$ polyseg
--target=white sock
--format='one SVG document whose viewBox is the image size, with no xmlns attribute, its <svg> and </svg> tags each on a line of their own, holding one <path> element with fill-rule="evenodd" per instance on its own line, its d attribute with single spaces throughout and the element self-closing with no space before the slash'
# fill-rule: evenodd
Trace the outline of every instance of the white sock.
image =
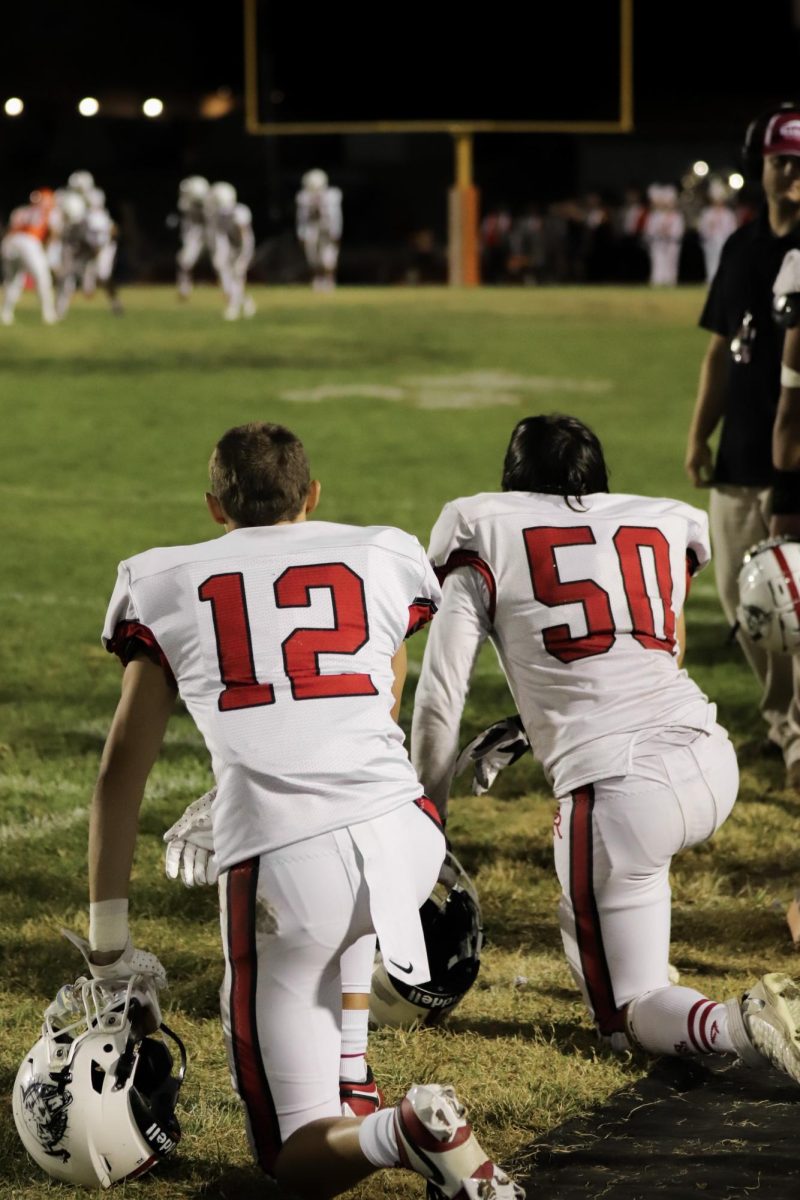
<svg viewBox="0 0 800 1200">
<path fill-rule="evenodd" d="M 343 1009 L 341 1025 L 341 1050 L 339 1079 L 349 1082 L 364 1082 L 367 1077 L 366 1053 L 368 1038 L 368 1025 L 369 1013 L 368 1009 Z"/>
<path fill-rule="evenodd" d="M 725 1004 L 710 1000 L 694 989 L 677 986 L 670 986 L 647 993 L 633 1000 L 627 1008 L 627 1025 L 632 1038 L 647 1051 L 662 1054 L 736 1053 L 729 1029 L 729 1014 Z"/>
<path fill-rule="evenodd" d="M 371 1164 L 378 1168 L 398 1167 L 400 1160 L 394 1122 L 394 1108 L 387 1108 L 370 1114 L 362 1119 L 358 1132 L 360 1147 L 364 1155 Z"/>
</svg>

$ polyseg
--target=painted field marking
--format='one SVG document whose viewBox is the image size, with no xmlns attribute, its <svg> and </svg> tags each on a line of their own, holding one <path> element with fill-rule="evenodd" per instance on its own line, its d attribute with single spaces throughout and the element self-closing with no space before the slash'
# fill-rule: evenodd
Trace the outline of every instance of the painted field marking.
<svg viewBox="0 0 800 1200">
<path fill-rule="evenodd" d="M 411 376 L 400 379 L 394 386 L 378 383 L 356 383 L 326 384 L 308 388 L 290 389 L 280 394 L 281 400 L 300 403 L 321 403 L 325 401 L 356 398 L 408 403 L 420 409 L 466 409 L 515 406 L 523 401 L 525 394 L 561 392 L 576 394 L 599 394 L 608 392 L 612 385 L 611 380 L 573 377 L 519 375 L 499 369 L 485 369 L 449 375 Z"/>
</svg>

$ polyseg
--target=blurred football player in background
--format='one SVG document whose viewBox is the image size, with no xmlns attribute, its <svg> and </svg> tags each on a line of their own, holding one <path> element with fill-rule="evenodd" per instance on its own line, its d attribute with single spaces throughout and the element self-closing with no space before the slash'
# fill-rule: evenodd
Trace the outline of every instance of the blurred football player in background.
<svg viewBox="0 0 800 1200">
<path fill-rule="evenodd" d="M 85 251 L 82 275 L 82 290 L 87 297 L 93 296 L 98 284 L 106 292 L 112 312 L 120 316 L 123 312 L 114 277 L 114 268 L 118 247 L 118 231 L 107 207 L 105 194 L 102 189 L 95 187 L 90 190 L 87 197 L 87 211 L 84 221 L 83 236 Z"/>
<path fill-rule="evenodd" d="M 45 246 L 50 230 L 50 224 L 54 206 L 54 192 L 47 187 L 31 193 L 29 204 L 15 209 L 11 212 L 7 231 L 0 244 L 4 293 L 0 319 L 4 325 L 12 325 L 16 306 L 24 288 L 27 275 L 33 279 L 39 298 L 43 323 L 52 324 L 57 320 L 51 273 Z"/>
<path fill-rule="evenodd" d="M 427 793 L 444 812 L 456 759 L 460 718 L 478 651 L 486 638 L 493 640 L 529 740 L 551 783 L 559 805 L 554 826 L 554 858 L 562 893 L 558 914 L 567 960 L 601 1035 L 620 1048 L 631 1042 L 657 1054 L 735 1053 L 752 1066 L 770 1063 L 800 1082 L 800 991 L 786 975 L 765 975 L 743 998 L 718 1003 L 692 988 L 669 985 L 670 863 L 674 853 L 707 840 L 727 818 L 737 797 L 738 771 L 735 753 L 714 707 L 679 666 L 685 642 L 683 607 L 692 576 L 710 560 L 706 514 L 674 500 L 610 494 L 600 442 L 583 423 L 566 416 L 536 416 L 518 422 L 505 455 L 501 492 L 464 497 L 445 506 L 432 532 L 429 553 L 443 586 L 443 601 L 429 637 L 415 699 L 411 755 Z"/>
<path fill-rule="evenodd" d="M 296 197 L 296 234 L 302 244 L 311 278 L 312 286 L 315 290 L 332 290 L 335 286 L 342 231 L 342 194 L 339 188 L 331 187 L 326 172 L 320 169 L 312 169 L 302 177 L 302 186 Z"/>
<path fill-rule="evenodd" d="M 235 320 L 241 317 L 252 317 L 256 311 L 253 299 L 245 292 L 248 269 L 253 257 L 255 245 L 251 209 L 238 201 L 236 190 L 231 183 L 220 181 L 210 186 L 206 201 L 207 237 L 213 265 L 227 302 L 223 315 L 225 320 Z"/>
<path fill-rule="evenodd" d="M 451 1087 L 413 1086 L 398 1105 L 357 1119 L 342 1116 L 339 1078 L 343 956 L 378 933 L 383 952 L 412 983 L 428 980 L 429 969 L 418 909 L 436 882 L 446 847 L 437 813 L 421 793 L 396 721 L 405 672 L 404 638 L 430 620 L 440 596 L 437 581 L 417 540 L 397 529 L 308 522 L 321 493 L 298 438 L 280 426 L 258 423 L 229 430 L 215 447 L 210 464 L 209 512 L 226 536 L 192 546 L 153 549 L 121 563 L 102 636 L 125 665 L 121 697 L 105 747 L 90 818 L 90 969 L 122 979 L 138 970 L 128 928 L 129 881 L 143 791 L 179 691 L 208 744 L 219 790 L 211 809 L 213 842 L 220 872 L 221 931 L 226 962 L 220 1005 L 232 1076 L 246 1109 L 251 1143 L 258 1164 L 291 1193 L 317 1200 L 338 1194 L 379 1168 L 404 1166 L 435 1182 L 436 1196 L 521 1200 L 522 1192 L 486 1157 Z"/>
<path fill-rule="evenodd" d="M 206 203 L 210 185 L 206 178 L 196 175 L 185 178 L 179 185 L 178 202 L 178 221 L 180 245 L 176 258 L 178 295 L 182 299 L 187 299 L 191 293 L 193 284 L 193 272 L 202 255 L 210 252 L 206 231 Z"/>
<path fill-rule="evenodd" d="M 721 179 L 715 178 L 710 181 L 708 189 L 708 202 L 701 211 L 698 223 L 698 231 L 704 255 L 706 276 L 706 281 L 711 282 L 717 270 L 722 249 L 729 236 L 734 232 L 737 226 L 736 217 L 728 202 L 731 195 L 727 186 Z"/>
<path fill-rule="evenodd" d="M 653 184 L 647 189 L 651 207 L 644 219 L 642 227 L 642 238 L 650 256 L 650 283 L 654 286 L 673 286 L 677 284 L 681 246 L 685 228 L 685 221 L 678 207 L 678 190 L 672 185 Z"/>
<path fill-rule="evenodd" d="M 84 233 L 87 208 L 85 196 L 78 191 L 66 190 L 60 196 L 54 215 L 54 230 L 57 240 L 57 253 L 54 246 L 51 256 L 56 286 L 56 308 L 59 320 L 64 319 L 81 278 L 86 256 Z"/>
</svg>

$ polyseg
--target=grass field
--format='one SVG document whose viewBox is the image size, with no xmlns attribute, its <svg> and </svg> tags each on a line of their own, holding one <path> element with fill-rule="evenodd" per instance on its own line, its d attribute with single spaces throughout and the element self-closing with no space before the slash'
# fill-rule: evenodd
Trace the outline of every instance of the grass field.
<svg viewBox="0 0 800 1200">
<path fill-rule="evenodd" d="M 86 811 L 100 750 L 118 692 L 119 671 L 98 640 L 118 560 L 152 545 L 202 540 L 213 533 L 202 503 L 207 455 L 222 430 L 251 418 L 283 421 L 302 436 L 323 489 L 323 518 L 400 525 L 425 539 L 444 500 L 497 486 L 503 449 L 514 421 L 532 412 L 571 411 L 594 426 L 605 445 L 614 490 L 676 496 L 703 505 L 682 474 L 683 444 L 705 337 L 696 327 L 701 292 L 589 289 L 539 291 L 345 290 L 326 297 L 299 290 L 261 290 L 254 321 L 225 325 L 218 294 L 205 290 L 179 308 L 170 290 L 140 289 L 126 295 L 127 316 L 117 321 L 97 302 L 78 302 L 65 325 L 43 329 L 28 296 L 13 328 L 0 330 L 3 534 L 0 540 L 0 900 L 0 1200 L 37 1200 L 59 1194 L 24 1156 L 12 1123 L 9 1093 L 20 1059 L 36 1037 L 44 1005 L 81 967 L 57 926 L 85 929 Z M 390 1101 L 416 1078 L 452 1080 L 467 1097 L 488 1148 L 508 1162 L 539 1134 L 594 1105 L 648 1068 L 645 1058 L 617 1061 L 600 1051 L 562 959 L 550 847 L 551 801 L 538 768 L 524 760 L 505 774 L 492 797 L 455 799 L 450 834 L 481 895 L 490 941 L 480 979 L 445 1028 L 410 1033 L 379 1031 L 370 1058 Z M 795 970 L 781 915 L 800 872 L 795 798 L 782 790 L 781 767 L 755 759 L 757 690 L 730 647 L 709 571 L 696 582 L 687 613 L 689 670 L 712 697 L 741 750 L 741 802 L 713 845 L 687 853 L 675 863 L 673 954 L 686 982 L 722 999 L 767 970 Z M 132 896 L 133 926 L 138 943 L 160 954 L 171 975 L 166 1017 L 188 1042 L 191 1063 L 180 1105 L 184 1139 L 177 1158 L 151 1177 L 123 1189 L 130 1196 L 251 1200 L 267 1189 L 249 1162 L 239 1109 L 230 1089 L 215 1009 L 220 963 L 214 892 L 187 891 L 163 877 L 161 832 L 209 782 L 208 758 L 188 716 L 176 716 L 145 800 Z M 482 657 L 463 726 L 465 737 L 509 709 L 506 687 L 490 651 Z M 391 1172 L 368 1182 L 354 1196 L 418 1197 L 424 1193 L 418 1178 Z M 423 636 L 410 643 L 412 664 L 402 720 L 408 725 Z"/>
</svg>

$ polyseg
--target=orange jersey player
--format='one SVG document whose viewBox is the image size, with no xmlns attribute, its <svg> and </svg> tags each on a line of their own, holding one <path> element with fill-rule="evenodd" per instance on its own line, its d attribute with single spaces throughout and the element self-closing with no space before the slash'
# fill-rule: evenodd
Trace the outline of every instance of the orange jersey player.
<svg viewBox="0 0 800 1200">
<path fill-rule="evenodd" d="M 54 203 L 54 195 L 51 189 L 41 189 L 31 193 L 29 204 L 13 210 L 9 220 L 9 228 L 0 245 L 0 259 L 2 266 L 4 294 L 0 320 L 5 326 L 13 323 L 16 305 L 23 289 L 26 275 L 30 275 L 34 280 L 40 301 L 43 321 L 49 325 L 56 321 L 51 272 L 43 245 L 49 233 L 51 215 Z"/>
</svg>

